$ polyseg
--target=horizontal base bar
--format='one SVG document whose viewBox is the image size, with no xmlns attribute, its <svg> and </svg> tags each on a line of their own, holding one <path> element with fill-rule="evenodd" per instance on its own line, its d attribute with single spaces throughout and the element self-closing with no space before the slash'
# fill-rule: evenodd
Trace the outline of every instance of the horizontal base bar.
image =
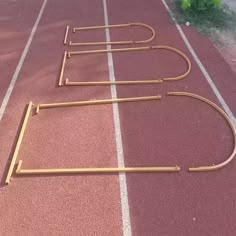
<svg viewBox="0 0 236 236">
<path fill-rule="evenodd" d="M 190 173 L 191 172 L 204 172 L 216 170 L 220 169 L 222 167 L 212 166 L 205 166 L 201 167 L 192 167 L 188 169 Z"/>
<path fill-rule="evenodd" d="M 118 45 L 133 44 L 137 43 L 136 41 L 126 40 L 128 41 L 123 41 L 107 42 L 94 42 L 82 43 L 78 43 L 70 41 L 69 42 L 69 46 L 94 46 L 98 45 L 96 46 L 101 45 Z"/>
<path fill-rule="evenodd" d="M 16 174 L 20 175 L 24 175 L 47 174 L 75 174 L 98 173 L 110 173 L 131 172 L 176 172 L 180 171 L 180 167 L 177 166 L 173 167 L 136 167 L 112 168 L 69 168 L 49 169 L 21 169 L 22 163 L 22 161 L 20 160 L 17 167 Z"/>
<path fill-rule="evenodd" d="M 58 103 L 40 104 L 36 105 L 36 113 L 38 113 L 40 109 L 53 108 L 63 107 L 80 106 L 96 105 L 107 104 L 117 103 L 134 102 L 143 101 L 160 100 L 162 96 L 158 95 L 156 96 L 140 97 L 122 98 L 98 100 L 83 101 L 71 102 Z"/>
<path fill-rule="evenodd" d="M 163 83 L 163 80 L 151 80 L 133 81 L 106 81 L 88 82 L 70 82 L 67 77 L 65 84 L 67 86 L 91 86 L 108 85 L 129 85 L 152 84 L 156 84 Z"/>
<path fill-rule="evenodd" d="M 125 23 L 127 24 L 122 24 L 110 25 L 106 26 L 108 25 L 97 26 L 81 27 L 74 27 L 73 30 L 74 34 L 77 31 L 85 30 L 89 30 L 102 29 L 111 28 L 115 28 L 128 27 L 132 25 L 129 23 Z"/>
</svg>

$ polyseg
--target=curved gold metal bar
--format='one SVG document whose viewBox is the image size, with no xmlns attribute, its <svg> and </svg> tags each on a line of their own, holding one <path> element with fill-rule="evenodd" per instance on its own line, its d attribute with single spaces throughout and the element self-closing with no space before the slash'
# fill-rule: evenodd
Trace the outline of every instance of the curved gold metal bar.
<svg viewBox="0 0 236 236">
<path fill-rule="evenodd" d="M 236 131 L 234 126 L 232 122 L 228 116 L 221 108 L 211 101 L 203 97 L 196 94 L 184 92 L 168 92 L 167 95 L 174 96 L 185 96 L 194 98 L 203 102 L 211 106 L 212 107 L 222 115 L 229 125 L 232 130 L 233 135 L 234 139 L 234 147 L 232 152 L 230 156 L 224 161 L 223 162 L 213 166 L 207 166 L 193 167 L 189 168 L 189 171 L 193 172 L 212 171 L 222 168 L 228 164 L 232 161 L 236 154 Z"/>
<path fill-rule="evenodd" d="M 184 78 L 190 73 L 191 69 L 191 63 L 189 59 L 184 53 L 177 49 L 173 47 L 162 45 L 158 45 L 156 46 L 141 47 L 131 48 L 111 49 L 94 50 L 84 51 L 78 51 L 68 52 L 67 54 L 69 58 L 73 55 L 79 55 L 92 54 L 101 53 L 120 52 L 124 52 L 141 51 L 150 50 L 161 49 L 171 51 L 177 54 L 184 59 L 187 65 L 187 69 L 185 73 L 184 74 L 173 77 L 164 77 L 159 79 L 153 80 L 147 80 L 127 81 L 108 81 L 88 82 L 70 82 L 68 78 L 65 81 L 64 85 L 71 86 L 90 86 L 95 85 L 93 86 L 102 85 L 129 85 L 150 84 L 154 84 L 161 83 L 165 81 L 175 81 L 180 80 Z"/>
<path fill-rule="evenodd" d="M 157 46 L 153 46 L 150 48 L 155 49 L 162 49 L 172 51 L 176 53 L 182 57 L 186 62 L 188 67 L 187 71 L 183 74 L 175 77 L 165 77 L 161 79 L 164 81 L 173 81 L 180 80 L 184 78 L 190 73 L 191 69 L 191 63 L 188 57 L 181 51 L 173 47 L 163 45 L 159 45 Z"/>
<path fill-rule="evenodd" d="M 156 35 L 155 31 L 152 27 L 147 24 L 141 23 L 130 23 L 130 26 L 141 26 L 147 28 L 151 31 L 152 36 L 149 38 L 145 40 L 133 41 L 133 43 L 138 44 L 142 43 L 146 43 L 150 42 L 154 39 Z"/>
<path fill-rule="evenodd" d="M 130 23 L 126 24 L 111 25 L 105 26 L 97 26 L 85 27 L 73 28 L 73 32 L 80 31 L 90 30 L 103 29 L 120 28 L 127 27 L 138 26 L 143 27 L 151 31 L 151 37 L 147 38 L 149 39 L 141 40 L 127 40 L 121 41 L 105 42 L 94 42 L 80 43 L 76 43 L 71 41 L 69 42 L 69 46 L 88 46 L 107 45 L 115 45 L 134 44 L 138 44 L 151 42 L 155 37 L 156 34 L 154 29 L 150 26 L 146 24 L 142 23 Z"/>
</svg>

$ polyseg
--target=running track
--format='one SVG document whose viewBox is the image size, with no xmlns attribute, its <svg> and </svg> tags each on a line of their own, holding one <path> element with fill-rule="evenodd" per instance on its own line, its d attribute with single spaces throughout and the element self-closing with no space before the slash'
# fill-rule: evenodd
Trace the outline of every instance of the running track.
<svg viewBox="0 0 236 236">
<path fill-rule="evenodd" d="M 220 115 L 206 105 L 188 98 L 166 97 L 166 91 L 188 91 L 202 95 L 221 105 L 182 39 L 162 2 L 157 0 L 143 1 L 123 0 L 64 1 L 60 0 L 36 1 L 20 0 L 18 1 L 1 1 L 0 14 L 1 45 L 0 50 L 1 69 L 0 88 L 0 98 L 2 103 L 35 21 L 44 1 L 46 5 L 0 124 L 1 187 L 0 192 L 0 235 L 139 235 L 232 235 L 236 234 L 235 219 L 235 161 L 223 169 L 215 172 L 203 173 L 187 173 L 187 167 L 222 162 L 232 149 L 232 138 L 231 131 Z M 173 46 L 185 52 L 191 60 L 193 68 L 191 74 L 185 80 L 161 85 L 116 87 L 117 97 L 149 96 L 159 94 L 164 98 L 160 101 L 121 104 L 117 106 L 108 105 L 45 110 L 30 119 L 18 159 L 22 159 L 26 168 L 41 168 L 89 166 L 97 167 L 122 165 L 123 159 L 125 166 L 166 166 L 179 165 L 183 169 L 180 173 L 110 175 L 18 177 L 14 176 L 13 181 L 6 187 L 4 183 L 25 105 L 31 100 L 35 103 L 70 101 L 110 98 L 116 96 L 114 88 L 104 87 L 56 87 L 63 52 L 66 48 L 62 44 L 66 25 L 81 26 L 104 25 L 107 20 L 112 24 L 131 22 L 142 22 L 152 25 L 158 33 L 152 45 L 160 44 Z M 136 52 L 134 53 L 112 53 L 113 64 L 108 67 L 108 55 L 99 55 L 76 57 L 70 61 L 66 70 L 66 75 L 75 80 L 112 80 L 112 69 L 116 80 L 141 79 L 156 76 L 174 75 L 182 72 L 185 65 L 175 55 L 165 52 Z M 236 111 L 235 76 L 208 39 L 200 35 L 190 28 L 183 27 L 183 30 L 227 105 L 235 117 Z M 105 32 L 81 35 L 81 40 L 107 40 Z M 118 31 L 110 31 L 111 40 L 130 38 L 129 32 Z M 131 37 L 140 38 L 142 32 L 134 30 Z M 104 3 L 106 3 L 108 19 L 104 19 Z"/>
</svg>

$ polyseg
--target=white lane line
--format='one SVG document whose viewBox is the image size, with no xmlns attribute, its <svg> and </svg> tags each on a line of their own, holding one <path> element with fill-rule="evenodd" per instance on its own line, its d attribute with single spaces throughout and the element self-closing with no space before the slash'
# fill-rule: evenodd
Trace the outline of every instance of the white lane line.
<svg viewBox="0 0 236 236">
<path fill-rule="evenodd" d="M 130 216 L 129 209 L 128 196 L 126 178 L 126 174 L 124 173 L 120 173 L 119 176 L 120 189 L 121 207 L 122 215 L 123 235 L 126 236 L 131 236 L 131 229 Z M 119 112 L 117 103 L 113 103 L 113 112 L 115 131 L 116 147 L 117 151 L 118 167 L 124 167 L 124 158 L 122 140 L 120 124 Z M 114 67 L 113 62 L 112 53 L 108 53 L 108 59 L 109 77 L 110 81 L 115 81 L 114 71 Z M 107 10 L 107 5 L 106 0 L 103 0 L 104 15 L 105 25 L 109 25 Z M 111 85 L 111 94 L 112 98 L 117 98 L 117 94 L 116 87 L 115 85 Z M 110 35 L 108 27 L 105 31 L 106 35 L 106 41 L 110 43 Z M 107 45 L 107 49 L 111 49 L 111 45 Z"/>
<path fill-rule="evenodd" d="M 172 11 L 170 9 L 165 0 L 161 0 L 172 19 L 175 24 L 177 29 L 181 36 L 188 49 L 189 50 L 200 69 L 204 76 L 206 80 L 210 86 L 217 98 L 223 108 L 233 123 L 236 128 L 236 119 L 234 115 L 226 103 L 224 99 L 217 88 L 206 69 L 203 65 L 200 60 L 190 43 L 183 31 L 181 27 L 177 22 L 174 16 Z"/>
<path fill-rule="evenodd" d="M 35 33 L 37 29 L 39 22 L 43 14 L 47 1 L 48 0 L 44 0 L 44 1 L 40 10 L 37 18 L 30 34 L 29 38 L 23 51 L 20 59 L 14 73 L 8 88 L 0 108 L 0 121 L 1 121 L 5 111 L 11 95 L 14 88 L 15 84 L 17 80 L 21 69 L 25 59 L 30 47 L 32 41 Z"/>
</svg>

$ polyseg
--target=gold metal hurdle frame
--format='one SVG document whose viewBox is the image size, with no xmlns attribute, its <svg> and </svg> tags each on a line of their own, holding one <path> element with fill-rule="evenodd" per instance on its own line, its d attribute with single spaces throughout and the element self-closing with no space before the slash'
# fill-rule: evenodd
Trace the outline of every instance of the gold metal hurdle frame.
<svg viewBox="0 0 236 236">
<path fill-rule="evenodd" d="M 7 184 L 9 184 L 13 173 L 20 147 L 31 112 L 33 108 L 36 108 L 36 112 L 38 113 L 40 109 L 53 108 L 73 106 L 96 105 L 101 104 L 110 104 L 116 102 L 130 102 L 139 101 L 158 100 L 162 97 L 158 95 L 159 96 L 139 97 L 128 98 L 110 99 L 104 100 L 86 101 L 72 102 L 62 103 L 40 104 L 35 107 L 31 101 L 28 105 L 15 148 L 14 152 L 5 182 Z M 177 166 L 173 167 L 135 167 L 113 168 L 72 168 L 50 169 L 22 169 L 22 160 L 19 160 L 18 165 L 16 170 L 16 174 L 22 175 L 47 174 L 67 174 L 100 173 L 107 173 L 130 172 L 175 172 L 180 171 L 180 167 Z M 211 106 L 222 115 L 229 125 L 232 131 L 234 139 L 234 147 L 232 152 L 230 156 L 224 161 L 216 165 L 210 166 L 190 167 L 188 171 L 193 172 L 214 171 L 222 168 L 229 164 L 234 158 L 236 154 L 236 131 L 234 125 L 228 116 L 221 108 L 211 101 L 199 95 L 191 93 L 183 92 L 168 92 L 166 96 L 180 96 L 191 97 L 195 99 L 199 100 Z"/>
<path fill-rule="evenodd" d="M 110 25 L 106 26 L 105 25 L 99 26 L 79 27 L 74 27 L 73 29 L 73 33 L 76 33 L 76 31 L 84 31 L 93 30 L 106 29 L 123 28 L 137 26 L 143 27 L 147 29 L 151 32 L 151 37 L 147 38 L 149 39 L 139 40 L 125 40 L 121 41 L 105 42 L 81 42 L 83 43 L 69 41 L 68 45 L 71 46 L 89 46 L 108 45 L 116 45 L 135 44 L 139 44 L 151 42 L 155 37 L 156 34 L 155 31 L 150 25 L 142 23 L 136 22 L 133 23 L 119 24 Z M 69 30 L 69 26 L 66 27 L 64 41 L 65 46 L 67 43 L 68 32 Z"/>
<path fill-rule="evenodd" d="M 131 48 L 109 49 L 96 50 L 80 51 L 74 51 L 64 52 L 64 55 L 60 72 L 59 82 L 58 85 L 61 86 L 65 85 L 66 86 L 88 86 L 109 85 L 134 85 L 153 84 L 157 84 L 162 83 L 168 81 L 175 81 L 180 80 L 184 78 L 190 73 L 191 69 L 191 63 L 189 59 L 184 53 L 177 49 L 173 47 L 162 45 L 159 45 L 155 46 L 151 46 L 141 47 Z M 182 57 L 185 61 L 188 67 L 185 73 L 181 75 L 173 77 L 166 77 L 158 79 L 152 80 L 147 80 L 125 81 L 108 81 L 88 82 L 70 82 L 68 78 L 66 78 L 65 82 L 63 82 L 63 78 L 64 74 L 66 59 L 71 57 L 73 55 L 98 54 L 101 53 L 126 52 L 141 51 L 152 50 L 156 50 L 154 49 L 167 50 L 174 52 Z"/>
<path fill-rule="evenodd" d="M 160 100 L 162 96 L 158 95 L 157 96 L 141 97 L 122 98 L 101 100 L 85 101 L 58 103 L 41 104 L 35 105 L 31 102 L 28 105 L 22 125 L 14 152 L 5 182 L 7 184 L 9 184 L 16 164 L 17 158 L 27 125 L 32 109 L 36 108 L 36 113 L 39 113 L 39 109 L 44 109 L 64 107 L 75 106 L 81 106 L 92 105 L 107 104 L 127 102 L 147 101 L 156 100 Z M 119 168 L 121 167 L 111 168 L 72 168 L 38 169 L 22 169 L 22 160 L 19 160 L 18 165 L 16 170 L 16 174 L 18 175 L 53 174 L 74 174 L 97 173 L 107 173 L 130 172 L 176 172 L 180 170 L 180 167 L 176 166 L 172 167 L 127 167 Z"/>
</svg>

